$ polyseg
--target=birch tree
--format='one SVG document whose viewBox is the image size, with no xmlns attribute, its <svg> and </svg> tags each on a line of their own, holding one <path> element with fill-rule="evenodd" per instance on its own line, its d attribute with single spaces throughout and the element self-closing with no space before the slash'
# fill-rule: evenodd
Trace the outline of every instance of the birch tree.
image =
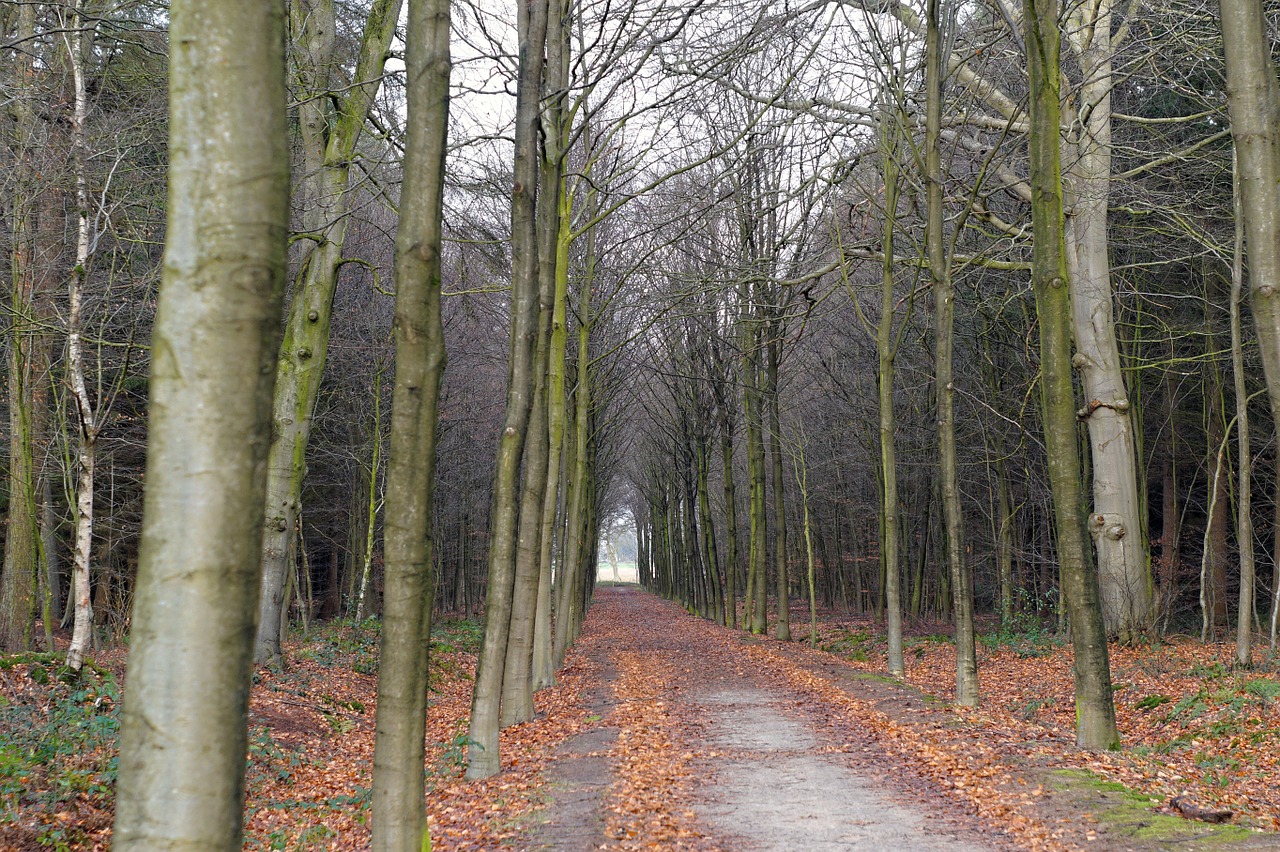
<svg viewBox="0 0 1280 852">
<path fill-rule="evenodd" d="M 84 58 L 84 36 L 92 37 L 93 27 L 84 28 L 83 2 L 78 0 L 72 6 L 64 38 L 73 83 L 72 156 L 77 205 L 75 257 L 69 280 L 67 328 L 67 367 L 76 414 L 77 430 L 76 456 L 78 471 L 76 490 L 75 537 L 73 552 L 71 593 L 74 603 L 73 635 L 67 653 L 67 665 L 73 671 L 80 671 L 90 643 L 93 624 L 90 581 L 90 565 L 94 519 L 96 448 L 100 428 L 99 415 L 88 391 L 83 346 L 83 293 L 90 253 L 90 202 L 86 172 L 86 126 L 88 103 Z"/>
</svg>

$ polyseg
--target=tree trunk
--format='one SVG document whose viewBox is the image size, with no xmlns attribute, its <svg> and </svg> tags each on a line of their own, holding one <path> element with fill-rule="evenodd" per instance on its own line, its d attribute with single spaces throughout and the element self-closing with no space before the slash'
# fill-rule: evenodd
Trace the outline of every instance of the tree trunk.
<svg viewBox="0 0 1280 852">
<path fill-rule="evenodd" d="M 349 173 L 363 125 L 379 91 L 383 69 L 403 0 L 374 0 L 366 19 L 352 86 L 341 86 L 334 78 L 335 0 L 290 0 L 290 16 L 298 52 L 299 124 L 304 171 L 296 180 L 303 204 L 303 229 L 312 244 L 306 252 L 286 320 L 277 371 L 263 551 L 263 585 L 255 650 L 256 662 L 280 667 L 284 583 L 300 504 L 311 427 L 327 358 L 331 314 L 348 223 L 351 197 Z M 332 101 L 337 115 L 328 115 Z"/>
<path fill-rule="evenodd" d="M 1237 533 L 1240 569 L 1239 576 L 1239 599 L 1237 613 L 1236 666 L 1248 669 L 1252 664 L 1252 616 L 1254 608 L 1255 566 L 1253 539 L 1251 468 L 1252 464 L 1249 429 L 1248 395 L 1245 377 L 1240 309 L 1243 287 L 1243 246 L 1244 238 L 1242 224 L 1237 221 L 1232 268 L 1229 311 L 1232 363 L 1235 398 L 1238 453 L 1238 476 Z"/>
<path fill-rule="evenodd" d="M 1075 660 L 1074 671 L 1078 746 L 1088 749 L 1113 749 L 1119 742 L 1110 678 L 1106 628 L 1103 620 L 1096 570 L 1086 556 L 1084 528 L 1080 515 L 1081 481 L 1071 369 L 1071 310 L 1066 259 L 1059 139 L 1060 99 L 1058 0 L 1023 0 L 1030 85 L 1030 161 L 1034 239 L 1032 279 L 1040 328 L 1041 398 L 1049 474 L 1055 513 L 1060 574 L 1070 620 Z"/>
<path fill-rule="evenodd" d="M 897 131 L 890 128 L 889 110 L 882 110 L 882 165 L 885 189 L 885 216 L 882 235 L 881 312 L 877 327 L 879 425 L 878 429 L 882 486 L 881 521 L 882 525 L 881 556 L 884 579 L 883 586 L 887 633 L 887 666 L 890 676 L 902 678 L 905 674 L 903 651 L 898 494 L 895 448 L 896 425 L 893 395 L 895 364 L 895 343 L 893 331 L 895 284 L 893 253 L 899 188 L 896 145 L 888 138 Z"/>
<path fill-rule="evenodd" d="M 490 524 L 488 585 L 485 634 L 477 669 L 470 721 L 467 778 L 476 779 L 491 776 L 500 770 L 499 742 L 500 704 L 515 578 L 520 471 L 534 387 L 533 363 L 538 321 L 538 250 L 536 234 L 536 192 L 538 180 L 538 128 L 541 83 L 548 10 L 544 0 L 520 5 L 518 17 L 519 59 L 515 129 L 514 181 L 511 206 L 512 241 L 511 360 L 503 426 L 495 471 L 493 508 Z"/>
<path fill-rule="evenodd" d="M 181 0 L 171 5 L 169 206 L 163 280 L 153 339 L 145 503 L 121 735 L 114 840 L 116 850 L 239 849 L 241 844 L 251 662 L 260 580 L 259 567 L 272 396 L 279 341 L 289 209 L 283 5 L 255 0 Z"/>
<path fill-rule="evenodd" d="M 954 297 L 950 266 L 944 244 L 943 201 L 940 144 L 942 105 L 942 73 L 940 0 L 929 0 L 927 8 L 926 83 L 927 94 L 925 163 L 927 184 L 927 227 L 926 244 L 934 294 L 935 318 L 935 382 L 940 461 L 939 465 L 940 487 L 946 538 L 945 552 L 950 571 L 956 652 L 956 703 L 973 708 L 979 702 L 973 609 L 972 574 L 965 557 L 956 452 L 952 372 Z"/>
<path fill-rule="evenodd" d="M 1067 221 L 1066 243 L 1076 352 L 1074 365 L 1078 367 L 1087 403 L 1083 410 L 1091 448 L 1093 506 L 1090 522 L 1098 568 L 1103 615 L 1108 634 L 1129 642 L 1150 629 L 1153 597 L 1137 470 L 1136 441 L 1116 337 L 1108 252 L 1109 242 L 1107 222 L 1111 172 L 1111 108 L 1113 37 L 1111 23 L 1111 0 L 1071 8 L 1066 36 L 1080 65 L 1081 79 L 1078 97 L 1080 118 L 1073 159 L 1066 166 L 1071 214 Z"/>
<path fill-rule="evenodd" d="M 747 426 L 747 448 L 750 491 L 750 541 L 748 571 L 748 585 L 750 601 L 750 629 L 753 634 L 762 635 L 767 632 L 767 588 L 766 573 L 767 523 L 765 511 L 765 467 L 763 437 L 763 415 L 760 384 L 758 320 L 754 317 L 755 309 L 749 304 L 744 306 L 743 330 L 744 414 Z M 748 286 L 748 299 L 752 298 Z"/>
<path fill-rule="evenodd" d="M 546 204 L 545 229 L 540 257 L 540 277 L 551 276 L 552 281 L 540 280 L 541 288 L 551 287 L 551 310 L 546 367 L 546 470 L 542 503 L 537 606 L 535 614 L 532 674 L 534 690 L 555 684 L 553 609 L 553 564 L 555 522 L 558 516 L 565 421 L 565 361 L 567 345 L 567 311 L 569 250 L 573 237 L 571 226 L 571 198 L 563 179 L 563 163 L 569 141 L 570 128 L 564 104 L 569 78 L 570 53 L 563 0 L 548 0 L 546 87 L 548 97 L 543 108 L 544 136 L 542 204 Z"/>
<path fill-rule="evenodd" d="M 734 481 L 732 421 L 727 401 L 731 392 L 726 389 L 717 395 L 718 427 L 723 473 L 723 488 L 725 503 L 725 524 L 726 550 L 725 572 L 726 586 L 725 590 L 726 626 L 733 630 L 737 625 L 736 603 L 737 599 L 738 559 L 738 543 L 736 489 Z"/>
<path fill-rule="evenodd" d="M 446 358 L 441 313 L 441 259 L 443 194 L 450 82 L 450 8 L 448 0 L 409 0 L 407 51 L 407 114 L 404 177 L 396 238 L 396 364 L 387 477 L 384 596 L 373 778 L 373 849 L 377 852 L 418 852 L 429 847 L 424 801 L 424 739 L 431 618 L 434 589 L 434 536 L 431 528 L 439 391 Z"/>
<path fill-rule="evenodd" d="M 1263 363 L 1273 422 L 1280 422 L 1280 116 L 1280 86 L 1270 54 L 1270 42 L 1261 0 L 1218 0 L 1227 74 L 1227 99 L 1235 148 L 1238 180 L 1237 217 L 1242 218 L 1248 257 L 1250 301 Z M 1274 575 L 1275 593 L 1272 605 L 1271 642 L 1275 646 L 1277 613 L 1280 608 L 1280 559 Z M 1280 531 L 1280 502 L 1278 498 L 1276 514 Z"/>
<path fill-rule="evenodd" d="M 1221 365 L 1217 361 L 1221 342 L 1212 323 L 1211 301 L 1220 304 L 1221 290 L 1216 270 L 1210 269 L 1207 259 L 1204 265 L 1205 291 L 1205 330 L 1206 358 L 1204 365 L 1205 468 L 1208 472 L 1210 490 L 1203 552 L 1200 596 L 1203 607 L 1203 638 L 1214 637 L 1227 626 L 1228 614 L 1226 583 L 1230 559 L 1229 534 L 1231 505 L 1227 421 Z"/>
<path fill-rule="evenodd" d="M 73 552 L 71 594 L 74 601 L 73 635 L 67 653 L 67 665 L 74 671 L 80 671 L 92 639 L 94 612 L 91 604 L 90 565 L 94 519 L 93 515 L 97 428 L 94 411 L 85 385 L 79 328 L 80 308 L 80 279 L 84 263 L 78 263 L 73 277 L 71 304 L 68 314 L 69 340 L 68 370 L 71 378 L 78 416 L 78 444 L 76 453 L 78 476 L 76 489 L 75 540 Z"/>
<path fill-rule="evenodd" d="M 96 445 L 99 429 L 96 412 L 89 395 L 83 354 L 82 317 L 83 290 L 90 250 L 89 213 L 90 203 L 86 172 L 85 130 L 88 102 L 84 68 L 84 39 L 82 0 L 78 0 L 73 6 L 65 42 L 73 80 L 72 157 L 77 199 L 77 235 L 74 263 L 69 280 L 67 331 L 67 369 L 77 416 L 77 443 L 76 454 L 78 470 L 71 592 L 74 603 L 73 635 L 67 653 L 67 665 L 72 671 L 79 672 L 92 641 L 93 621 L 90 581 L 90 564 L 92 548 Z M 46 613 L 46 629 L 51 626 Z"/>
<path fill-rule="evenodd" d="M 533 392 L 524 450 L 524 480 L 521 493 L 511 618 L 503 679 L 500 722 L 503 727 L 533 719 L 533 654 L 540 581 L 543 529 L 549 454 L 549 437 L 547 404 L 550 337 L 553 317 L 556 273 L 554 267 L 559 226 L 559 206 L 549 203 L 558 194 L 560 170 L 549 168 L 544 157 L 539 195 L 545 202 L 537 208 L 539 256 L 537 331 L 533 362 Z"/>
<path fill-rule="evenodd" d="M 1014 516 L 1011 505 L 1010 492 L 1006 465 L 1002 459 L 998 459 L 995 466 L 997 510 L 996 514 L 997 536 L 997 560 L 999 579 L 999 606 L 1000 624 L 1002 628 L 1011 628 L 1015 610 L 1014 603 L 1013 540 Z"/>
<path fill-rule="evenodd" d="M 791 641 L 789 610 L 790 594 L 787 561 L 787 524 L 785 514 L 785 491 L 781 441 L 779 385 L 779 371 L 783 331 L 779 307 L 770 307 L 769 339 L 766 351 L 766 385 L 765 402 L 768 407 L 773 490 L 774 538 L 778 618 L 776 626 L 776 634 L 779 641 Z"/>
<path fill-rule="evenodd" d="M 709 579 L 714 621 L 723 626 L 726 624 L 726 598 L 724 586 L 721 579 L 720 564 L 712 513 L 710 508 L 708 478 L 710 447 L 710 436 L 705 434 L 697 436 L 697 479 L 698 513 L 701 520 L 699 527 L 702 534 L 702 553 Z"/>
<path fill-rule="evenodd" d="M 9 312 L 12 318 L 7 368 L 9 428 L 8 512 L 4 551 L 3 571 L 0 575 L 0 651 L 13 652 L 30 649 L 34 620 L 36 573 L 40 546 L 35 494 L 36 480 L 34 457 L 32 413 L 34 335 L 32 327 L 35 314 L 34 213 L 36 194 L 36 119 L 32 107 L 36 94 L 30 90 L 35 74 L 32 51 L 19 51 L 15 69 L 27 90 L 14 99 L 16 154 L 15 194 L 11 206 L 10 276 L 11 280 Z M 30 44 L 35 32 L 35 3 L 26 3 L 18 7 L 18 42 Z"/>
<path fill-rule="evenodd" d="M 357 620 L 364 620 L 370 613 L 370 589 L 373 571 L 373 561 L 377 515 L 383 502 L 378 493 L 379 471 L 381 466 L 382 436 L 382 366 L 380 362 L 375 368 L 373 402 L 373 421 L 369 434 L 370 453 L 366 497 L 362 505 L 364 524 L 359 579 L 355 596 L 353 612 Z M 285 552 L 285 564 L 289 560 Z"/>
<path fill-rule="evenodd" d="M 553 653 L 556 669 L 563 665 L 565 656 L 575 637 L 578 613 L 576 593 L 585 569 L 583 562 L 587 526 L 589 473 L 588 448 L 591 397 L 588 353 L 589 333 L 590 283 L 584 285 L 580 297 L 577 367 L 577 386 L 574 396 L 574 414 L 570 463 L 566 465 L 567 474 L 566 527 L 562 544 L 561 573 L 557 588 L 556 619 Z M 668 545 L 672 543 L 671 532 L 668 528 Z"/>
</svg>

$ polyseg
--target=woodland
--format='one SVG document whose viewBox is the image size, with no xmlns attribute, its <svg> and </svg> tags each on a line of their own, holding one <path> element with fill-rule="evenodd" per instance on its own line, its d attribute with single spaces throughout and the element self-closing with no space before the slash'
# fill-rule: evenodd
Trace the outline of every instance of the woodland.
<svg viewBox="0 0 1280 852">
<path fill-rule="evenodd" d="M 597 723 L 615 730 L 604 831 L 616 848 L 736 848 L 695 815 L 693 778 L 714 756 L 691 719 L 643 707 L 656 695 L 678 708 L 688 670 L 652 634 L 681 634 L 721 671 L 754 665 L 797 704 L 829 706 L 831 746 L 870 729 L 900 768 L 1019 848 L 1074 848 L 1097 840 L 1074 814 L 1036 812 L 1046 785 L 1009 792 L 1024 752 L 1137 792 L 1148 807 L 1211 823 L 1233 811 L 1241 839 L 1280 826 L 1280 803 L 1264 781 L 1280 752 L 1280 444 L 1280 95 L 1276 51 L 1280 8 L 1260 0 L 752 0 L 540 0 L 511 4 L 410 0 L 2 0 L 0 21 L 0 256 L 4 263 L 0 611 L 0 843 L 17 848 L 525 848 L 555 749 Z M 821 674 L 826 657 L 909 692 L 851 696 Z M 597 582 L 622 560 L 633 567 L 648 604 Z M 597 713 L 584 701 L 603 683 L 615 702 Z"/>
</svg>

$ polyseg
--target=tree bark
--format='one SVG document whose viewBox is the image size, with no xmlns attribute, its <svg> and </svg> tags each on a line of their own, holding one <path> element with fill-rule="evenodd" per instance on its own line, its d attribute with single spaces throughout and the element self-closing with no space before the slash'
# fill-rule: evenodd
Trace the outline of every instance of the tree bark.
<svg viewBox="0 0 1280 852">
<path fill-rule="evenodd" d="M 537 608 L 534 621 L 533 686 L 535 690 L 555 684 L 553 609 L 553 563 L 555 522 L 558 515 L 565 422 L 565 359 L 567 344 L 567 312 L 569 249 L 573 239 L 570 216 L 572 199 L 563 180 L 563 162 L 568 148 L 570 127 L 564 106 L 569 80 L 570 53 L 563 0 L 549 0 L 547 32 L 546 101 L 543 109 L 544 143 L 542 167 L 544 191 L 542 199 L 549 211 L 546 218 L 552 256 L 544 248 L 540 254 L 540 276 L 550 275 L 552 300 L 546 369 L 546 471 L 542 501 Z M 548 287 L 548 281 L 541 280 L 540 287 Z"/>
<path fill-rule="evenodd" d="M 99 432 L 98 417 L 88 391 L 83 352 L 83 291 L 90 251 L 89 198 L 86 170 L 85 132 L 88 104 L 84 65 L 82 0 L 75 0 L 65 41 L 73 79 L 72 157 L 77 199 L 77 234 L 74 264 L 69 278 L 67 367 L 77 418 L 77 440 L 76 455 L 78 468 L 71 592 L 74 603 L 73 635 L 67 653 L 67 665 L 73 671 L 80 672 L 92 639 L 93 621 L 90 580 L 97 437 Z"/>
<path fill-rule="evenodd" d="M 747 426 L 747 445 L 750 509 L 750 542 L 748 568 L 748 586 L 750 602 L 750 632 L 759 636 L 767 632 L 767 580 L 766 576 L 767 524 L 765 509 L 765 466 L 763 438 L 763 415 L 760 385 L 758 320 L 754 317 L 755 309 L 749 304 L 744 307 L 743 331 L 744 415 Z M 748 284 L 747 293 L 750 300 L 750 288 Z"/>
<path fill-rule="evenodd" d="M 1206 357 L 1203 369 L 1205 464 L 1209 486 L 1208 505 L 1203 548 L 1200 596 L 1203 620 L 1202 638 L 1215 636 L 1226 627 L 1228 616 L 1226 583 L 1230 558 L 1229 545 L 1230 507 L 1230 463 L 1227 445 L 1229 438 L 1221 367 L 1217 360 L 1221 342 L 1212 323 L 1210 300 L 1222 298 L 1216 271 L 1209 269 L 1207 260 L 1204 268 L 1205 288 L 1205 329 Z"/>
<path fill-rule="evenodd" d="M 304 207 L 302 222 L 309 242 L 287 317 L 278 361 L 262 559 L 263 581 L 254 660 L 277 667 L 283 663 L 280 644 L 284 586 L 306 470 L 306 449 L 327 358 L 332 308 L 350 215 L 350 169 L 363 125 L 379 91 L 382 73 L 403 0 L 374 0 L 365 22 L 352 85 L 339 88 L 334 76 L 335 0 L 290 0 L 290 17 L 298 52 L 299 123 L 304 170 L 297 180 Z M 328 115 L 331 100 L 336 106 L 336 116 Z"/>
<path fill-rule="evenodd" d="M 879 422 L 878 427 L 882 489 L 881 521 L 882 525 L 881 554 L 887 633 L 887 665 L 890 676 L 902 678 L 905 674 L 903 651 L 898 495 L 895 445 L 896 427 L 893 394 L 895 363 L 895 347 L 893 320 L 895 304 L 894 245 L 899 187 L 896 145 L 888 138 L 897 131 L 890 127 L 889 109 L 883 109 L 881 130 L 882 164 L 885 192 L 885 215 L 882 234 L 881 312 L 877 327 L 877 337 Z"/>
<path fill-rule="evenodd" d="M 954 418 L 953 345 L 954 292 L 949 261 L 944 244 L 943 197 L 940 144 L 942 105 L 942 73 L 940 0 L 929 0 L 927 8 L 926 79 L 926 128 L 925 163 L 927 186 L 926 245 L 934 295 L 935 319 L 935 378 L 940 461 L 939 465 L 940 487 L 946 538 L 945 552 L 950 571 L 956 652 L 956 703 L 962 706 L 975 707 L 979 701 L 973 608 L 972 575 L 965 556 L 963 540 L 963 516 L 960 503 Z"/>
<path fill-rule="evenodd" d="M 713 380 L 713 391 L 716 400 L 718 435 L 721 453 L 723 490 L 725 503 L 725 536 L 726 540 L 725 587 L 726 626 L 733 630 L 737 625 L 736 608 L 739 568 L 736 492 L 734 473 L 732 391 L 729 385 L 725 364 L 717 347 L 714 352 L 716 374 Z"/>
<path fill-rule="evenodd" d="M 248 698 L 260 578 L 259 568 L 274 369 L 278 348 L 289 212 L 283 4 L 244 0 L 177 0 L 170 12 L 170 171 L 167 238 L 161 294 L 153 341 L 146 494 L 121 737 L 114 843 L 118 850 L 228 850 L 241 848 Z"/>
<path fill-rule="evenodd" d="M 1243 219 L 1248 262 L 1250 304 L 1256 328 L 1273 422 L 1280 422 L 1280 115 L 1280 86 L 1270 54 L 1269 32 L 1261 0 L 1218 0 L 1226 64 L 1227 99 L 1236 158 L 1239 187 L 1236 215 Z M 1275 594 L 1272 607 L 1271 640 L 1275 645 L 1277 617 L 1280 606 L 1280 567 L 1276 568 Z M 1280 498 L 1275 516 L 1280 520 Z"/>
<path fill-rule="evenodd" d="M 36 194 L 36 131 L 33 52 L 20 50 L 15 66 L 25 90 L 14 100 L 16 165 L 16 193 L 12 202 L 10 255 L 11 279 L 9 309 L 12 319 L 7 367 L 9 433 L 8 510 L 3 566 L 0 576 L 0 651 L 15 652 L 29 649 L 32 643 L 39 536 L 35 494 L 36 482 L 32 417 L 34 378 L 32 368 L 35 343 L 32 328 L 35 317 L 34 220 Z M 35 31 L 35 3 L 26 3 L 19 6 L 17 36 L 20 43 L 30 43 Z"/>
<path fill-rule="evenodd" d="M 1256 571 L 1253 544 L 1252 498 L 1251 468 L 1252 464 L 1248 409 L 1248 395 L 1245 376 L 1240 309 L 1243 289 L 1243 229 L 1237 221 L 1231 276 L 1229 315 L 1238 450 L 1237 515 L 1237 534 L 1239 553 L 1239 590 L 1235 662 L 1238 667 L 1249 668 L 1252 664 L 1252 622 Z"/>
<path fill-rule="evenodd" d="M 1030 162 L 1034 237 L 1032 282 L 1035 293 L 1040 333 L 1041 399 L 1050 482 L 1053 495 L 1061 580 L 1070 621 L 1075 660 L 1074 670 L 1078 745 L 1089 750 L 1115 748 L 1119 741 L 1110 678 L 1106 629 L 1102 615 L 1096 569 L 1086 557 L 1084 527 L 1080 514 L 1081 487 L 1070 357 L 1071 311 L 1066 259 L 1060 155 L 1060 96 L 1058 0 L 1023 0 L 1030 84 Z"/>
<path fill-rule="evenodd" d="M 500 703 L 514 589 L 520 470 L 533 393 L 533 349 L 537 331 L 538 281 L 538 252 L 536 236 L 536 194 L 538 179 L 538 124 L 547 14 L 546 0 L 518 5 L 519 62 L 515 130 L 515 153 L 511 211 L 512 236 L 511 359 L 504 418 L 494 479 L 494 500 L 490 524 L 488 588 L 486 600 L 486 630 L 478 664 L 471 711 L 467 777 L 473 779 L 491 776 L 500 770 L 499 741 Z"/>
<path fill-rule="evenodd" d="M 448 0 L 409 0 L 407 51 L 407 108 L 405 169 L 396 239 L 396 364 L 387 477 L 384 544 L 386 581 L 384 595 L 373 777 L 373 849 L 377 852 L 416 852 L 429 847 L 424 801 L 424 739 L 431 618 L 434 589 L 434 538 L 431 527 L 439 393 L 446 358 L 441 313 L 441 261 L 443 194 L 450 84 L 450 8 Z"/>
<path fill-rule="evenodd" d="M 577 368 L 577 386 L 574 396 L 573 430 L 569 438 L 572 443 L 566 470 L 568 480 L 566 484 L 566 522 L 561 551 L 561 575 L 557 582 L 556 619 L 553 653 L 556 668 L 562 666 L 567 652 L 576 635 L 578 613 L 576 596 L 585 567 L 583 561 L 587 530 L 589 461 L 588 456 L 589 422 L 591 402 L 590 376 L 588 354 L 590 311 L 590 286 L 587 282 L 580 293 Z M 671 532 L 668 526 L 667 541 L 671 546 Z M 673 508 L 666 513 L 669 524 Z"/>
<path fill-rule="evenodd" d="M 767 385 L 765 397 L 769 415 L 770 451 L 773 484 L 774 542 L 778 617 L 776 627 L 776 635 L 779 641 L 791 640 L 789 605 L 790 594 L 787 561 L 787 524 L 785 514 L 785 492 L 781 440 L 779 382 L 779 371 L 783 330 L 779 307 L 773 305 L 770 309 L 769 339 L 766 351 L 766 379 Z"/>
<path fill-rule="evenodd" d="M 1150 630 L 1153 600 L 1149 560 L 1138 480 L 1136 440 L 1116 337 L 1109 261 L 1108 206 L 1112 170 L 1111 123 L 1112 58 L 1114 51 L 1110 0 L 1071 7 L 1067 37 L 1080 66 L 1078 136 L 1072 149 L 1074 157 L 1067 165 L 1070 215 L 1067 220 L 1066 246 L 1076 356 L 1073 363 L 1078 368 L 1087 403 L 1083 410 L 1090 440 L 1093 500 L 1089 526 L 1093 537 L 1104 619 L 1108 634 L 1130 641 Z"/>
</svg>

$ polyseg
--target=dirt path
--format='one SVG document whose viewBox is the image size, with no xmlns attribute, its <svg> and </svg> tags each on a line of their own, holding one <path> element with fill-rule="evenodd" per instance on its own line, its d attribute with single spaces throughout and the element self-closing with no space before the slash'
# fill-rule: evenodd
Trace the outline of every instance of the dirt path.
<svg viewBox="0 0 1280 852">
<path fill-rule="evenodd" d="M 915 801 L 905 800 L 884 777 L 885 766 L 870 760 L 848 760 L 828 750 L 813 726 L 788 716 L 771 691 L 748 687 L 717 690 L 703 697 L 715 756 L 708 764 L 713 782 L 700 792 L 696 810 L 723 845 L 738 849 L 780 849 L 794 839 L 806 850 L 909 849 L 921 852 L 965 852 L 988 848 L 963 832 L 943 825 Z"/>
<path fill-rule="evenodd" d="M 745 653 L 742 637 L 686 615 L 674 606 L 632 588 L 601 588 L 591 611 L 580 649 L 604 674 L 586 697 L 597 725 L 565 743 L 548 772 L 552 780 L 551 800 L 529 842 L 529 849 L 576 850 L 642 848 L 749 850 L 920 850 L 924 852 L 963 852 L 1007 848 L 1006 842 L 908 773 L 874 738 L 825 728 L 822 715 L 771 666 L 755 664 Z"/>
</svg>

